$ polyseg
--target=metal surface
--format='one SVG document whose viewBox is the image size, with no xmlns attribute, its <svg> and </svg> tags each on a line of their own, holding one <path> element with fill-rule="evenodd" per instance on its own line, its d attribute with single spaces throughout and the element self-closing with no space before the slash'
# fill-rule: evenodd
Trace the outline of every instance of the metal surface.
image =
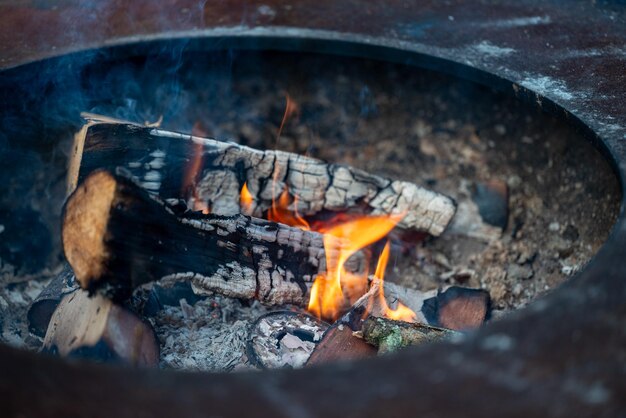
<svg viewBox="0 0 626 418">
<path fill-rule="evenodd" d="M 62 361 L 0 346 L 0 397 L 4 416 L 292 416 L 447 416 L 615 416 L 626 411 L 626 224 L 623 209 L 618 222 L 603 249 L 585 270 L 556 291 L 514 315 L 486 327 L 461 344 L 438 345 L 405 352 L 372 361 L 294 371 L 221 375 L 122 369 Z M 60 2 L 0 0 L 0 67 L 6 68 L 83 49 L 174 37 L 210 38 L 219 43 L 223 36 L 263 46 L 257 39 L 291 39 L 290 47 L 399 59 L 452 73 L 508 91 L 566 119 L 582 129 L 611 157 L 622 182 L 626 173 L 626 11 L 616 3 L 540 1 L 492 2 L 446 1 L 385 2 L 300 0 L 296 2 L 258 1 L 120 1 L 89 2 L 69 0 Z M 336 41 L 331 46 L 322 40 Z"/>
</svg>

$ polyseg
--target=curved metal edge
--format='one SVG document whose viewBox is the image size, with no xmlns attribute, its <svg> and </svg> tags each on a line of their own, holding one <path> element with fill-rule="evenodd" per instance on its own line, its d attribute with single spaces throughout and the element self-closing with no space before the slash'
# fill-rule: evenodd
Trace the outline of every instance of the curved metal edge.
<svg viewBox="0 0 626 418">
<path fill-rule="evenodd" d="M 619 162 L 626 157 L 621 155 L 609 145 L 609 141 L 577 115 L 555 99 L 542 95 L 522 85 L 519 80 L 510 80 L 492 72 L 449 59 L 424 45 L 409 42 L 340 32 L 286 27 L 218 27 L 204 30 L 166 32 L 145 36 L 135 36 L 111 39 L 105 43 L 72 50 L 59 51 L 51 58 L 30 62 L 5 71 L 21 71 L 25 66 L 44 65 L 51 61 L 87 55 L 94 59 L 104 57 L 111 59 L 120 59 L 162 51 L 182 50 L 191 51 L 247 50 L 263 51 L 303 52 L 371 59 L 411 66 L 442 73 L 479 84 L 511 96 L 562 120 L 579 132 L 606 158 L 619 182 L 621 194 L 619 214 L 605 242 L 589 264 L 572 279 L 578 277 L 598 259 L 602 262 L 603 248 L 615 241 L 615 235 L 626 228 L 626 165 Z"/>
<path fill-rule="evenodd" d="M 259 51 L 263 50 L 293 52 L 304 52 L 372 59 L 402 64 L 439 72 L 482 85 L 513 96 L 522 101 L 564 120 L 583 134 L 603 155 L 610 163 L 620 183 L 622 194 L 626 194 L 626 166 L 621 167 L 619 162 L 621 155 L 611 148 L 606 137 L 594 129 L 566 105 L 559 103 L 558 98 L 551 98 L 524 86 L 521 80 L 510 79 L 483 68 L 475 67 L 449 57 L 438 48 L 414 42 L 333 31 L 290 27 L 237 27 L 218 27 L 200 30 L 164 32 L 149 35 L 133 36 L 109 39 L 105 42 L 76 48 L 58 49 L 46 56 L 14 66 L 0 69 L 0 73 L 18 71 L 26 66 L 43 64 L 58 59 L 87 54 L 117 58 L 154 53 L 155 50 L 173 50 L 175 46 L 191 50 L 223 50 L 234 49 Z"/>
</svg>

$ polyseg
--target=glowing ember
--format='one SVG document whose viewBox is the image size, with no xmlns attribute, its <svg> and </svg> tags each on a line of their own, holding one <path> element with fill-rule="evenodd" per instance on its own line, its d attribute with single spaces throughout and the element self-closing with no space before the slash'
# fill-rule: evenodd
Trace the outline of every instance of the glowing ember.
<svg viewBox="0 0 626 418">
<path fill-rule="evenodd" d="M 325 275 L 318 275 L 311 290 L 311 296 L 308 307 L 309 311 L 321 318 L 336 320 L 346 305 L 346 298 L 344 291 L 350 295 L 348 302 L 353 303 L 364 291 L 367 287 L 367 271 L 357 275 L 347 272 L 344 267 L 345 263 L 354 253 L 386 236 L 404 216 L 366 216 L 337 225 L 325 232 L 324 237 L 324 245 L 327 255 L 327 271 Z M 336 250 L 340 255 L 336 258 L 328 256 Z"/>
<path fill-rule="evenodd" d="M 245 182 L 240 193 L 240 206 L 242 214 L 251 215 L 253 210 L 252 211 L 253 198 L 249 190 L 246 182 Z"/>
</svg>

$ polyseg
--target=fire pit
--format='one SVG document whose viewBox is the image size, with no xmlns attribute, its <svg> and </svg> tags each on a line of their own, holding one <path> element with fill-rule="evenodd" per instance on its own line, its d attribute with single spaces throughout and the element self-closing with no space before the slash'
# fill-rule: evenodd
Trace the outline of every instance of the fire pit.
<svg viewBox="0 0 626 418">
<path fill-rule="evenodd" d="M 581 276 L 551 292 L 569 276 L 577 274 L 605 241 L 618 211 L 619 185 L 601 154 L 568 127 L 487 88 L 414 67 L 353 58 L 307 54 L 303 50 L 329 51 L 404 61 L 416 56 L 344 43 L 314 42 L 296 46 L 291 39 L 221 37 L 226 54 L 198 39 L 143 44 L 66 56 L 5 72 L 3 91 L 17 100 L 6 104 L 7 146 L 15 166 L 6 182 L 12 211 L 3 224 L 7 313 L 3 314 L 4 340 L 22 348 L 38 349 L 46 326 L 45 350 L 66 355 L 118 360 L 196 370 L 226 371 L 303 364 L 328 364 L 327 368 L 313 369 L 307 375 L 333 373 L 332 381 L 347 402 L 354 405 L 337 374 L 376 378 L 387 366 L 428 357 L 434 364 L 414 366 L 436 380 L 436 370 L 457 369 L 440 377 L 444 382 L 456 373 L 498 380 L 497 367 L 512 368 L 537 350 L 539 336 L 546 335 L 541 352 L 561 338 L 547 312 L 569 312 L 559 298 L 571 299 Z M 362 363 L 326 363 L 363 356 L 360 345 L 375 341 L 370 327 L 386 326 L 368 318 L 374 300 L 382 304 L 379 317 L 392 318 L 407 303 L 412 316 L 432 326 L 424 335 L 442 330 L 451 342 Z M 371 240 L 346 254 L 326 241 L 327 236 L 353 241 L 343 225 L 362 221 L 359 217 L 393 219 L 387 230 L 376 225 Z M 346 306 L 326 310 L 327 281 L 336 259 L 341 270 L 362 277 L 355 289 L 343 288 Z M 263 373 L 263 377 L 248 374 L 222 376 L 235 391 L 261 380 L 299 379 L 293 415 L 313 381 L 300 381 L 297 372 Z M 612 399 L 605 383 L 590 383 L 577 392 L 589 408 Z M 71 367 L 44 357 L 34 357 L 48 368 L 64 367 L 68 373 L 98 373 L 104 380 L 118 372 L 81 363 Z M 533 320 L 536 327 L 523 345 L 511 331 L 510 324 Z M 452 331 L 478 325 L 492 316 L 493 325 L 459 339 Z M 404 389 L 390 388 L 390 408 L 403 408 Z M 300 304 L 294 313 L 264 314 L 271 305 Z M 382 284 L 384 268 L 375 260 L 390 252 L 393 263 Z M 508 314 L 546 291 L 552 294 L 517 314 Z M 249 395 L 257 400 L 280 393 L 269 388 Z M 163 374 L 154 377 L 165 382 L 197 377 Z M 288 53 L 248 51 L 252 43 L 256 49 L 299 49 Z M 466 367 L 465 351 L 479 357 L 471 370 Z M 90 312 L 99 319 L 78 335 Z M 61 273 L 61 247 L 72 269 Z M 434 68 L 444 63 L 420 58 L 419 64 Z M 152 372 L 132 372 L 135 379 L 152 379 Z M 309 312 L 334 325 L 301 315 L 307 305 Z M 218 408 L 236 414 L 240 407 L 231 404 Z M 202 258 L 217 254 L 208 271 Z M 418 293 L 416 309 L 407 298 L 410 292 Z M 388 243 L 378 240 L 396 225 Z M 86 241 L 94 229 L 105 238 Z M 478 80 L 485 76 L 468 70 L 464 75 Z M 523 97 L 528 92 L 516 84 L 512 90 Z M 37 239 L 17 233 L 26 226 Z M 63 213 L 59 213 L 68 189 L 71 194 Z M 495 52 L 484 43 L 476 53 Z M 273 363 L 274 345 L 283 351 Z M 550 81 L 560 95 L 571 94 Z M 540 104 L 550 110 L 553 105 L 542 98 Z M 77 283 L 97 296 L 75 289 Z M 319 189 L 309 186 L 326 177 Z M 39 86 L 47 86 L 43 102 Z M 299 259 L 303 245 L 309 255 Z M 266 171 L 261 162 L 274 161 Z M 434 389 L 434 400 L 445 395 Z M 17 358 L 31 355 L 10 351 Z M 67 180 L 64 166 L 71 161 Z M 517 353 L 507 364 L 506 354 Z"/>
</svg>

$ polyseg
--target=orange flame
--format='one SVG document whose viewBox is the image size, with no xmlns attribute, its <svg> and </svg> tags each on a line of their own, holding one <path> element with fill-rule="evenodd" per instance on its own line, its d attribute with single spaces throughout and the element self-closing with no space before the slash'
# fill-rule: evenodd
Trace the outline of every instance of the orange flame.
<svg viewBox="0 0 626 418">
<path fill-rule="evenodd" d="M 298 104 L 294 101 L 293 101 L 288 93 L 285 93 L 286 98 L 285 109 L 283 117 L 277 133 L 276 142 L 276 148 L 286 122 L 292 115 L 299 112 Z"/>
<path fill-rule="evenodd" d="M 278 200 L 273 199 L 272 205 L 269 210 L 267 216 L 268 220 L 284 224 L 306 230 L 310 230 L 310 226 L 308 222 L 298 214 L 297 207 L 298 199 L 296 195 L 293 200 L 293 211 L 289 209 L 291 203 L 290 194 L 287 188 L 281 194 Z"/>
<path fill-rule="evenodd" d="M 390 309 L 384 296 L 384 276 L 390 253 L 390 243 L 388 240 L 378 260 L 375 276 L 382 282 L 378 294 L 378 298 L 377 302 L 384 317 L 394 320 L 398 320 L 408 322 L 416 322 L 417 318 L 416 313 L 405 305 L 399 302 L 395 310 Z"/>
<path fill-rule="evenodd" d="M 240 204 L 241 212 L 248 215 L 252 215 L 252 210 L 253 198 L 249 190 L 246 182 L 245 182 L 240 193 Z"/>
<path fill-rule="evenodd" d="M 186 165 L 182 186 L 182 195 L 187 197 L 187 202 L 188 206 L 193 208 L 194 211 L 200 211 L 204 214 L 210 214 L 210 209 L 207 203 L 198 197 L 197 184 L 198 176 L 200 175 L 203 163 L 203 145 L 199 142 L 194 142 L 192 154 L 190 162 Z M 192 134 L 195 135 L 202 133 L 202 129 L 197 122 L 192 129 Z"/>
<path fill-rule="evenodd" d="M 392 215 L 390 216 L 374 216 L 370 217 L 364 216 L 335 226 L 324 233 L 324 247 L 326 252 L 327 270 L 326 274 L 317 276 L 312 288 L 308 310 L 320 318 L 336 320 L 339 316 L 346 303 L 346 298 L 344 294 L 344 289 L 354 290 L 356 288 L 365 289 L 367 285 L 367 272 L 360 274 L 353 274 L 346 271 L 344 267 L 345 263 L 354 253 L 386 236 L 404 216 Z M 338 253 L 337 258 L 333 255 Z"/>
</svg>

